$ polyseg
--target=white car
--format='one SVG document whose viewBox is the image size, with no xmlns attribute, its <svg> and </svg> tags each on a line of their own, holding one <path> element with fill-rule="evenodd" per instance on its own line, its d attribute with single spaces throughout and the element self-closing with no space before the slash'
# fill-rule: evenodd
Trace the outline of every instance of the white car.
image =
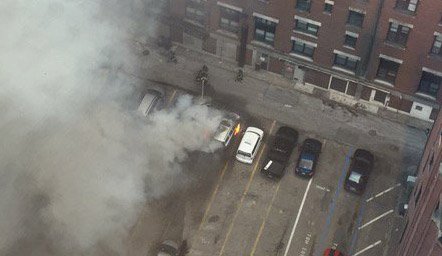
<svg viewBox="0 0 442 256">
<path fill-rule="evenodd" d="M 236 158 L 238 161 L 249 164 L 252 164 L 253 160 L 257 153 L 263 138 L 264 134 L 264 133 L 261 129 L 254 127 L 248 127 L 245 132 L 237 151 Z"/>
</svg>

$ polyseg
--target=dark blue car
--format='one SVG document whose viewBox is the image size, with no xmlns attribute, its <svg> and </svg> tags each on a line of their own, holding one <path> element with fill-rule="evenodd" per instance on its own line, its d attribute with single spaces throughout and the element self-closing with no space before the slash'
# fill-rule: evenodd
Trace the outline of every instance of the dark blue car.
<svg viewBox="0 0 442 256">
<path fill-rule="evenodd" d="M 300 176 L 309 178 L 313 176 L 315 169 L 322 147 L 322 143 L 318 140 L 309 138 L 304 141 L 301 147 L 301 149 L 297 164 L 295 168 L 295 173 Z"/>
</svg>

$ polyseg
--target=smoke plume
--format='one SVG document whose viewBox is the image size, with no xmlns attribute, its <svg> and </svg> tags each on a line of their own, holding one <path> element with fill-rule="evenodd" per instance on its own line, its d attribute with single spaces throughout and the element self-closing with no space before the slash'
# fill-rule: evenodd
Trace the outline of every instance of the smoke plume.
<svg viewBox="0 0 442 256">
<path fill-rule="evenodd" d="M 149 17 L 149 1 L 135 0 L 118 1 L 114 0 L 38 0 L 1 0 L 0 5 L 0 66 L 0 197 L 0 255 L 125 255 L 124 239 L 147 200 L 164 195 L 172 185 L 170 178 L 181 174 L 180 164 L 190 151 L 206 149 L 209 139 L 204 134 L 217 128 L 221 114 L 202 105 L 193 105 L 191 97 L 180 97 L 174 109 L 161 111 L 147 119 L 124 107 L 122 99 L 137 100 L 129 97 L 132 93 L 130 85 L 140 83 L 123 74 L 122 70 L 136 70 L 137 57 L 130 44 L 154 32 L 153 17 Z"/>
</svg>

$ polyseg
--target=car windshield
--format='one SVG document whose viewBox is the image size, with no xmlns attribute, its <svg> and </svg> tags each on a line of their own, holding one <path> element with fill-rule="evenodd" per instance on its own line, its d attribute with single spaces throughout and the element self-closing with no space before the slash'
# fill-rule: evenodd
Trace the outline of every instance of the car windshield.
<svg viewBox="0 0 442 256">
<path fill-rule="evenodd" d="M 244 152 L 240 150 L 239 149 L 237 153 L 240 155 L 246 156 L 247 157 L 251 157 L 251 154 L 249 153 Z"/>
<path fill-rule="evenodd" d="M 352 171 L 349 177 L 349 180 L 354 182 L 356 183 L 360 183 L 362 175 L 359 173 L 353 171 L 353 173 Z"/>
<path fill-rule="evenodd" d="M 299 166 L 301 168 L 309 170 L 312 170 L 313 166 L 313 161 L 308 159 L 301 159 Z"/>
</svg>

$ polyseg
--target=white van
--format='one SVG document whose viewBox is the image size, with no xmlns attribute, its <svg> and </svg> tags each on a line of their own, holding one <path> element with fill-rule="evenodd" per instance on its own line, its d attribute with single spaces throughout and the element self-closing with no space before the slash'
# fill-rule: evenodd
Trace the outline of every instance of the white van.
<svg viewBox="0 0 442 256">
<path fill-rule="evenodd" d="M 237 151 L 236 158 L 238 161 L 249 164 L 252 164 L 253 160 L 257 153 L 263 138 L 264 134 L 264 133 L 261 129 L 254 127 L 248 127 L 245 132 Z"/>
</svg>

